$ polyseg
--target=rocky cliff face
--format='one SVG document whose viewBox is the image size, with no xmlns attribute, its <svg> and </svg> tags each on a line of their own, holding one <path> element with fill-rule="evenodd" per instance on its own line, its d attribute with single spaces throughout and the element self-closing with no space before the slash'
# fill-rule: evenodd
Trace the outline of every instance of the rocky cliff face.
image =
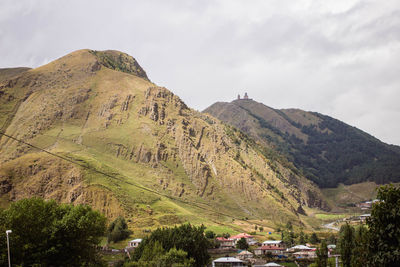
<svg viewBox="0 0 400 267">
<path fill-rule="evenodd" d="M 3 201 L 12 201 L 19 198 L 37 195 L 63 202 L 89 203 L 111 217 L 124 214 L 133 226 L 151 226 L 181 222 L 187 220 L 197 222 L 211 219 L 220 223 L 233 218 L 250 218 L 278 223 L 290 220 L 302 224 L 299 214 L 304 213 L 303 207 L 327 208 L 317 187 L 299 174 L 295 168 L 290 168 L 269 157 L 262 147 L 237 130 L 221 123 L 216 119 L 188 108 L 180 98 L 165 88 L 159 87 L 149 81 L 145 73 L 133 58 L 122 53 L 114 51 L 101 52 L 80 50 L 39 68 L 27 71 L 0 84 L 0 98 L 1 108 L 0 125 L 6 134 L 35 146 L 29 145 L 4 136 L 0 140 L 0 196 Z M 37 147 L 69 160 L 68 162 L 45 153 Z"/>
</svg>

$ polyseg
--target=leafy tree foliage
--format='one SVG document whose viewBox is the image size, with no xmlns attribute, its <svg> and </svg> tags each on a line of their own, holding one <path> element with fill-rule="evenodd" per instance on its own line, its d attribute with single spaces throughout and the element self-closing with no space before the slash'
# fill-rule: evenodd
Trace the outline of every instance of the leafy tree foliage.
<svg viewBox="0 0 400 267">
<path fill-rule="evenodd" d="M 168 251 L 173 248 L 185 251 L 188 259 L 193 258 L 195 262 L 194 262 L 193 266 L 205 266 L 209 261 L 210 257 L 206 249 L 211 245 L 204 234 L 204 226 L 197 227 L 190 224 L 184 224 L 180 226 L 172 228 L 159 228 L 152 232 L 150 236 L 144 238 L 140 245 L 135 250 L 133 256 L 134 261 L 146 260 L 155 255 L 151 254 L 149 257 L 150 251 L 159 250 L 158 254 L 162 254 L 161 250 L 156 243 L 159 243 L 163 250 Z"/>
<path fill-rule="evenodd" d="M 97 246 L 105 232 L 106 224 L 106 218 L 88 206 L 81 205 L 75 206 L 64 204 L 59 205 L 54 201 L 45 201 L 39 198 L 31 198 L 12 203 L 9 208 L 0 212 L 0 232 L 4 233 L 8 229 L 12 229 L 12 234 L 10 234 L 10 246 L 12 263 L 17 265 L 26 266 L 38 265 L 43 266 L 102 266 L 101 260 L 98 254 Z M 3 267 L 7 265 L 7 252 L 6 237 L 0 238 L 0 261 Z"/>
<path fill-rule="evenodd" d="M 328 250 L 327 245 L 325 240 L 322 240 L 322 241 L 319 248 L 318 248 L 316 252 L 317 256 L 317 261 L 316 259 L 317 267 L 326 267 L 328 262 Z"/>
<path fill-rule="evenodd" d="M 237 248 L 240 249 L 245 250 L 249 248 L 249 246 L 245 238 L 241 237 L 243 238 L 239 239 L 236 245 Z"/>
<path fill-rule="evenodd" d="M 353 250 L 355 246 L 354 237 L 354 228 L 348 224 L 347 223 L 341 227 L 340 232 L 340 239 L 339 244 L 341 257 L 343 265 L 343 267 L 351 267 L 351 262 Z"/>
<path fill-rule="evenodd" d="M 352 251 L 351 264 L 351 266 L 368 266 L 370 257 L 370 254 L 368 249 L 368 245 L 371 241 L 369 237 L 368 229 L 364 226 L 362 225 L 354 229 L 354 247 Z"/>
<path fill-rule="evenodd" d="M 328 238 L 327 240 L 329 244 L 336 244 L 337 243 L 337 239 L 335 235 L 333 234 L 331 234 Z"/>
<path fill-rule="evenodd" d="M 160 242 L 156 241 L 153 246 L 149 246 L 144 249 L 143 254 L 138 262 L 128 262 L 124 264 L 124 267 L 129 267 L 158 266 L 189 267 L 193 266 L 195 262 L 193 258 L 187 258 L 187 252 L 180 249 L 172 248 L 166 253 Z"/>
<path fill-rule="evenodd" d="M 293 226 L 291 221 L 288 221 L 286 225 L 286 228 L 290 231 L 294 230 L 293 229 Z"/>
<path fill-rule="evenodd" d="M 371 217 L 367 222 L 369 229 L 371 241 L 369 244 L 369 248 L 371 252 L 371 264 L 375 266 L 396 266 L 395 264 L 400 262 L 400 188 L 396 188 L 392 186 L 379 187 L 377 197 L 381 201 L 372 207 Z"/>
<path fill-rule="evenodd" d="M 288 246 L 292 246 L 294 243 L 294 234 L 292 232 L 284 231 L 281 233 L 282 241 Z"/>
<path fill-rule="evenodd" d="M 110 224 L 107 230 L 107 237 L 108 243 L 113 242 L 117 242 L 126 239 L 131 233 L 125 220 L 122 216 L 119 216 Z"/>
<path fill-rule="evenodd" d="M 221 235 L 225 238 L 229 238 L 231 236 L 230 233 L 224 233 Z"/>
<path fill-rule="evenodd" d="M 216 234 L 212 231 L 211 230 L 207 230 L 205 233 L 205 236 L 210 239 L 211 239 L 215 238 Z"/>
<path fill-rule="evenodd" d="M 383 186 L 378 189 L 378 198 L 380 202 L 373 205 L 371 216 L 367 221 L 368 228 L 364 226 L 360 226 L 355 229 L 351 226 L 347 224 L 343 226 L 340 231 L 339 243 L 339 247 L 343 264 L 344 267 L 351 266 L 397 266 L 400 261 L 400 188 L 396 188 L 392 186 Z"/>
<path fill-rule="evenodd" d="M 317 233 L 312 233 L 309 240 L 310 242 L 310 243 L 314 244 L 319 243 L 319 240 L 317 235 L 315 234 Z"/>
<path fill-rule="evenodd" d="M 299 234 L 298 240 L 298 244 L 305 244 L 306 242 L 305 236 L 303 231 L 302 230 Z"/>
</svg>

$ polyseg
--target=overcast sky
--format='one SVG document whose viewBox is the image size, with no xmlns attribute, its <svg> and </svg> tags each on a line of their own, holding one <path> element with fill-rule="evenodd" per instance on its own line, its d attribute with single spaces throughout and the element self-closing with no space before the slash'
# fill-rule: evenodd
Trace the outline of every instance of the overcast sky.
<svg viewBox="0 0 400 267">
<path fill-rule="evenodd" d="M 153 82 L 166 87 L 178 95 L 190 106 L 200 111 L 217 101 L 230 101 L 247 91 L 251 98 L 274 108 L 299 108 L 329 115 L 361 129 L 388 143 L 400 145 L 400 0 L 369 1 L 343 0 L 286 0 L 208 1 L 204 0 L 158 1 L 42 1 L 0 0 L 0 67 L 13 67 L 20 66 L 37 67 L 78 49 L 87 48 L 99 50 L 112 49 L 123 51 L 136 58 Z"/>
</svg>

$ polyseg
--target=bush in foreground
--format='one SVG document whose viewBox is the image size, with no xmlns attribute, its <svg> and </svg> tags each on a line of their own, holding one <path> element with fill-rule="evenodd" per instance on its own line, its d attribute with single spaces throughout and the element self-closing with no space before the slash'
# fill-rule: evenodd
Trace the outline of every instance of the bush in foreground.
<svg viewBox="0 0 400 267">
<path fill-rule="evenodd" d="M 32 198 L 30 199 L 25 199 L 12 203 L 8 209 L 0 211 L 0 233 L 5 233 L 6 230 L 11 229 L 10 240 L 10 247 L 12 264 L 24 266 L 40 265 L 41 266 L 102 266 L 101 258 L 98 253 L 97 247 L 105 231 L 106 225 L 106 221 L 105 217 L 96 211 L 93 211 L 89 206 L 79 205 L 75 206 L 66 204 L 57 204 L 54 200 L 46 201 L 40 198 Z M 5 234 L 0 239 L 0 263 L 3 267 L 7 265 L 7 246 Z"/>
<path fill-rule="evenodd" d="M 139 262 L 145 265 L 144 263 L 148 263 L 154 259 L 165 256 L 170 259 L 173 256 L 180 259 L 182 258 L 182 252 L 186 253 L 185 259 L 188 260 L 183 262 L 181 261 L 175 263 L 180 264 L 189 264 L 193 266 L 204 266 L 209 263 L 210 257 L 206 249 L 211 245 L 204 234 L 204 226 L 195 227 L 190 224 L 184 224 L 180 226 L 172 228 L 159 228 L 153 232 L 148 237 L 144 238 L 140 245 L 134 250 L 133 259 L 135 262 Z M 175 255 L 180 255 L 179 257 Z"/>
</svg>

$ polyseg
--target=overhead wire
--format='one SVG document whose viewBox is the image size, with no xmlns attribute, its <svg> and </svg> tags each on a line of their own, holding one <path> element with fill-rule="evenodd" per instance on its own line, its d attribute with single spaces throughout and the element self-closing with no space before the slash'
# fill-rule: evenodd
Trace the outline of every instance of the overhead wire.
<svg viewBox="0 0 400 267">
<path fill-rule="evenodd" d="M 56 157 L 74 164 L 86 169 L 100 174 L 105 176 L 109 178 L 118 180 L 138 188 L 149 192 L 169 199 L 175 201 L 182 203 L 186 205 L 201 209 L 216 214 L 239 220 L 246 221 L 241 218 L 236 217 L 222 212 L 206 208 L 197 204 L 173 197 L 156 191 L 137 184 L 122 180 L 115 176 L 102 171 L 87 165 L 82 164 L 71 159 L 51 152 L 32 144 L 10 135 L 4 132 L 0 131 L 0 134 L 6 137 L 11 139 L 29 146 L 33 148 L 46 153 L 52 156 Z"/>
</svg>

